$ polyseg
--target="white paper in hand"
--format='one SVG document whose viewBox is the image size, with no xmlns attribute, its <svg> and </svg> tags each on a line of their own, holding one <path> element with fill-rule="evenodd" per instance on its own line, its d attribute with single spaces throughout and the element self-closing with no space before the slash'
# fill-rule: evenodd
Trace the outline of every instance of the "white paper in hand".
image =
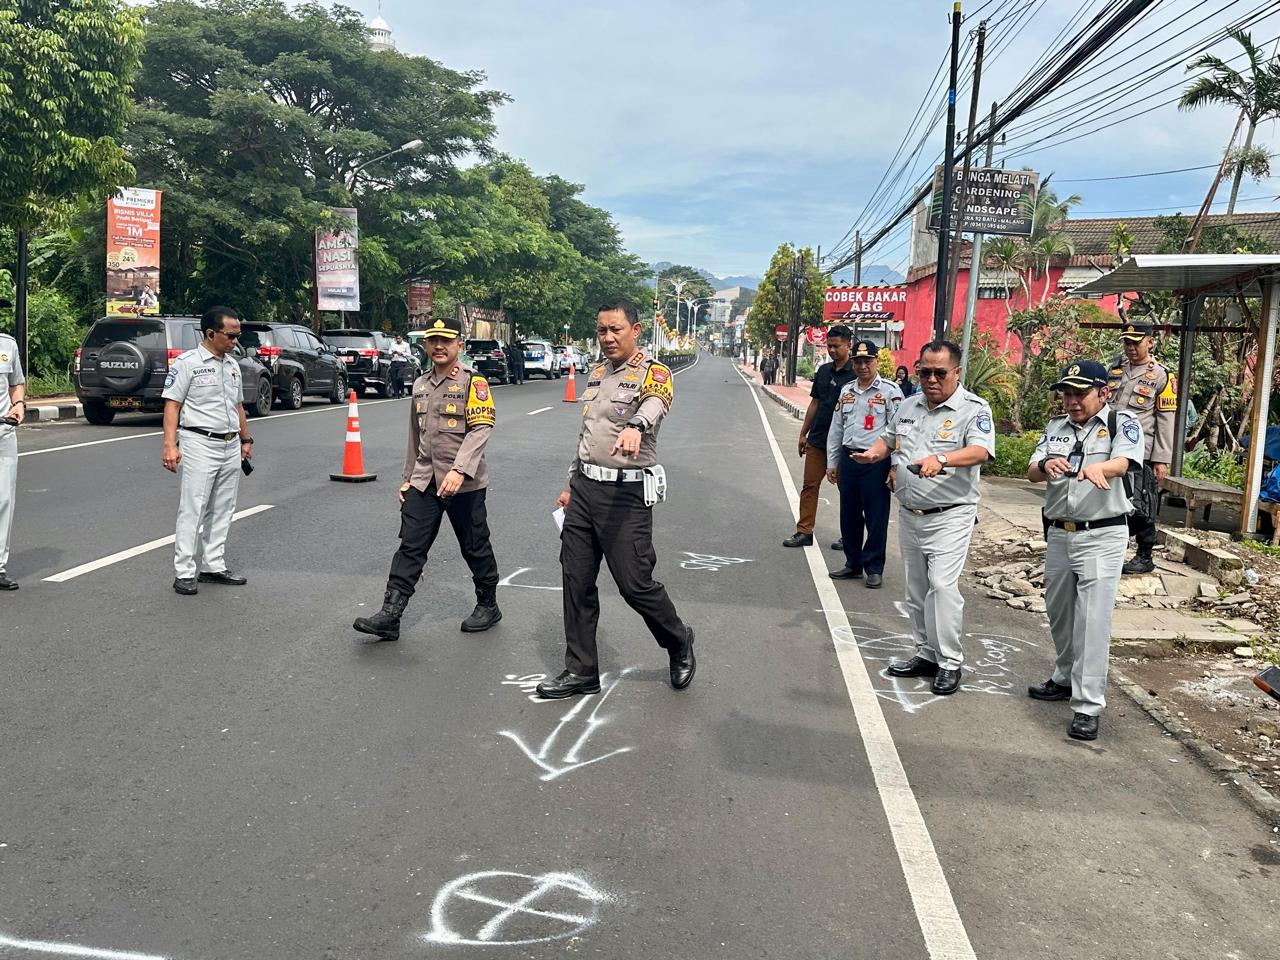
<svg viewBox="0 0 1280 960">
<path fill-rule="evenodd" d="M 559 507 L 555 510 L 554 510 L 552 515 L 557 527 L 558 531 L 562 533 L 565 517 L 565 510 L 563 507 Z"/>
</svg>

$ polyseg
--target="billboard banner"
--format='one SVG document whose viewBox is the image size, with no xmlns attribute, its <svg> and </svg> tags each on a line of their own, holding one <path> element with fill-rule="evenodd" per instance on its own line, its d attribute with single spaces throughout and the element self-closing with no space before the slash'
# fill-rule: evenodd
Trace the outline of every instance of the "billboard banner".
<svg viewBox="0 0 1280 960">
<path fill-rule="evenodd" d="M 161 191 L 123 187 L 118 194 L 108 200 L 106 243 L 106 302 L 108 316 L 159 315 L 160 240 Z"/>
<path fill-rule="evenodd" d="M 332 213 L 348 221 L 346 225 L 335 228 L 317 227 L 315 245 L 316 269 L 316 309 L 320 311 L 360 311 L 359 274 L 357 258 L 358 242 L 357 211 L 353 208 L 331 208 Z"/>
<path fill-rule="evenodd" d="M 407 291 L 408 325 L 410 329 L 418 330 L 425 329 L 432 315 L 434 290 L 431 280 L 418 278 L 409 281 Z"/>
<path fill-rule="evenodd" d="M 906 320 L 907 286 L 864 286 L 860 287 L 832 287 L 825 290 L 823 320 L 828 325 L 839 323 L 856 323 L 860 325 L 893 323 Z"/>
<path fill-rule="evenodd" d="M 1039 186 L 1038 172 L 973 167 L 969 170 L 967 179 L 969 186 L 961 231 L 998 235 L 1031 236 L 1033 215 Z M 943 166 L 939 165 L 935 170 L 928 229 L 937 231 L 941 227 Z M 958 214 L 963 175 L 963 167 L 956 167 L 951 213 L 953 229 Z"/>
</svg>

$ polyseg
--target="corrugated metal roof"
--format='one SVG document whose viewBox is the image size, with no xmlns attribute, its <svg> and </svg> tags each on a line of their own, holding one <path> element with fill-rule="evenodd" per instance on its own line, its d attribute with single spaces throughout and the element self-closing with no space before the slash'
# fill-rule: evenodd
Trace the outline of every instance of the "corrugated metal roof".
<svg viewBox="0 0 1280 960">
<path fill-rule="evenodd" d="M 1258 293 L 1258 277 L 1280 276 L 1280 255 L 1263 255 L 1146 254 L 1132 257 L 1111 272 L 1074 288 L 1073 293 L 1102 295 L 1128 292 L 1189 291 L 1211 294 L 1235 293 L 1238 289 L 1248 293 Z"/>
</svg>

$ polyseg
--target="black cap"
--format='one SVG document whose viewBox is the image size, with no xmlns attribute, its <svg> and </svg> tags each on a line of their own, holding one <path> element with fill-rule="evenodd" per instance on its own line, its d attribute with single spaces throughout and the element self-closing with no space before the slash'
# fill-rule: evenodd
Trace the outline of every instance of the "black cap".
<svg viewBox="0 0 1280 960">
<path fill-rule="evenodd" d="M 1154 334 L 1154 327 L 1152 323 L 1142 320 L 1128 320 L 1121 326 L 1121 335 L 1123 339 L 1133 341 L 1138 341 Z"/>
<path fill-rule="evenodd" d="M 852 358 L 878 358 L 878 348 L 874 342 L 867 340 L 859 340 L 854 343 L 851 355 Z"/>
<path fill-rule="evenodd" d="M 1105 386 L 1108 382 L 1108 376 L 1106 368 L 1099 362 L 1091 360 L 1078 360 L 1064 368 L 1059 381 L 1051 385 L 1050 389 L 1057 391 L 1069 387 L 1079 389 L 1085 389 Z"/>
<path fill-rule="evenodd" d="M 422 331 L 425 337 L 442 337 L 448 339 L 458 339 L 462 334 L 461 322 L 455 317 L 443 317 L 432 320 Z"/>
</svg>

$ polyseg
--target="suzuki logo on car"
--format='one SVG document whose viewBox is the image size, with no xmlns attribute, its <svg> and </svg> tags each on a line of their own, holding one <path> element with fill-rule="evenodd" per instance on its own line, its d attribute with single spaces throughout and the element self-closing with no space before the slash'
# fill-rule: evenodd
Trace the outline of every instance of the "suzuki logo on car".
<svg viewBox="0 0 1280 960">
<path fill-rule="evenodd" d="M 140 369 L 140 365 L 135 361 L 100 361 L 99 367 L 106 369 L 122 369 L 133 370 Z"/>
</svg>

